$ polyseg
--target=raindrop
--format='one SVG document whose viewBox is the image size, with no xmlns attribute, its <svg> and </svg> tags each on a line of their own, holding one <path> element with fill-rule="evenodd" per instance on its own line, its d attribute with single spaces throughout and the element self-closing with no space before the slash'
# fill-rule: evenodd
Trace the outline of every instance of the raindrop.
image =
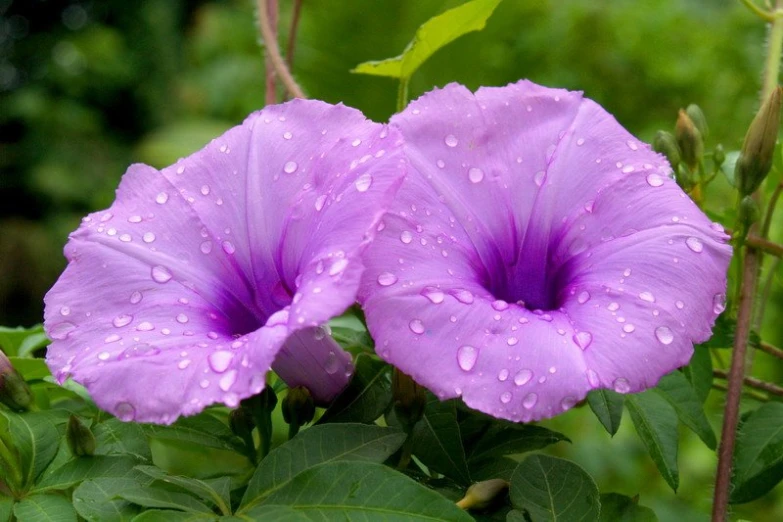
<svg viewBox="0 0 783 522">
<path fill-rule="evenodd" d="M 235 382 L 236 381 L 237 371 L 235 370 L 230 370 L 224 375 L 220 378 L 219 382 L 219 386 L 222 391 L 228 392 Z"/>
<path fill-rule="evenodd" d="M 619 304 L 615 302 L 611 302 L 607 307 L 608 310 L 611 311 L 615 311 L 619 309 Z"/>
<path fill-rule="evenodd" d="M 186 324 L 189 320 L 189 319 L 187 315 L 183 313 L 181 313 L 176 316 L 176 321 L 181 324 Z"/>
<path fill-rule="evenodd" d="M 445 137 L 444 141 L 447 146 L 452 148 L 457 146 L 458 144 L 458 139 L 452 134 L 450 134 Z"/>
<path fill-rule="evenodd" d="M 534 181 L 536 185 L 540 187 L 542 186 L 544 182 L 546 177 L 546 173 L 543 171 L 539 171 L 535 173 L 534 177 Z"/>
<path fill-rule="evenodd" d="M 507 302 L 503 300 L 494 300 L 492 304 L 492 308 L 497 311 L 503 311 L 509 308 L 509 306 Z"/>
<path fill-rule="evenodd" d="M 500 401 L 505 404 L 509 403 L 510 402 L 512 398 L 512 394 L 509 392 L 505 392 L 500 395 Z"/>
<path fill-rule="evenodd" d="M 142 237 L 142 240 L 146 243 L 151 243 L 155 241 L 156 237 L 154 233 L 150 232 L 146 232 Z"/>
<path fill-rule="evenodd" d="M 457 352 L 457 359 L 459 367 L 464 371 L 471 371 L 474 367 L 478 358 L 478 351 L 475 347 L 468 345 L 462 345 Z"/>
<path fill-rule="evenodd" d="M 630 276 L 632 272 L 630 268 L 626 268 L 623 273 L 624 278 L 625 277 L 629 277 Z"/>
<path fill-rule="evenodd" d="M 142 217 L 138 215 L 135 215 L 128 218 L 128 222 L 133 223 L 138 223 L 142 221 Z"/>
<path fill-rule="evenodd" d="M 587 347 L 591 344 L 592 340 L 592 334 L 583 330 L 582 332 L 577 332 L 573 337 L 574 342 L 583 350 L 587 349 Z"/>
<path fill-rule="evenodd" d="M 286 162 L 283 169 L 285 173 L 290 174 L 295 173 L 299 165 L 295 162 L 291 161 L 287 162 Z"/>
<path fill-rule="evenodd" d="M 338 371 L 339 367 L 339 362 L 336 355 L 334 351 L 330 351 L 328 355 L 324 365 L 324 369 L 328 374 L 333 375 Z"/>
<path fill-rule="evenodd" d="M 668 345 L 672 343 L 674 339 L 673 333 L 671 329 L 665 326 L 661 326 L 655 329 L 655 335 L 659 342 L 665 345 Z"/>
<path fill-rule="evenodd" d="M 137 332 L 138 331 L 150 331 L 154 329 L 154 326 L 149 322 L 145 321 L 141 323 L 136 327 Z"/>
<path fill-rule="evenodd" d="M 528 369 L 521 369 L 514 377 L 514 383 L 518 386 L 522 386 L 528 383 L 533 377 L 533 372 Z"/>
<path fill-rule="evenodd" d="M 692 251 L 696 253 L 701 253 L 703 250 L 703 243 L 699 238 L 695 237 L 688 237 L 686 240 L 686 244 L 688 248 Z"/>
<path fill-rule="evenodd" d="M 472 304 L 474 301 L 474 295 L 470 291 L 463 289 L 456 289 L 449 292 L 456 300 L 464 304 Z"/>
<path fill-rule="evenodd" d="M 714 295 L 713 302 L 713 312 L 716 314 L 721 314 L 726 308 L 726 294 L 719 293 Z"/>
<path fill-rule="evenodd" d="M 445 298 L 444 293 L 440 290 L 436 288 L 432 287 L 425 287 L 421 292 L 421 294 L 434 304 L 439 304 L 443 302 Z"/>
<path fill-rule="evenodd" d="M 523 407 L 529 410 L 533 408 L 537 402 L 539 396 L 535 393 L 530 393 L 525 396 L 522 402 Z"/>
<path fill-rule="evenodd" d="M 112 323 L 115 327 L 119 328 L 128 325 L 132 321 L 133 317 L 130 315 L 119 315 L 113 319 Z"/>
<path fill-rule="evenodd" d="M 114 334 L 107 336 L 104 340 L 105 343 L 108 344 L 116 342 L 122 339 L 120 335 Z"/>
<path fill-rule="evenodd" d="M 651 303 L 655 302 L 655 298 L 651 292 L 647 291 L 646 291 L 639 294 L 639 298 L 644 301 L 647 302 Z"/>
<path fill-rule="evenodd" d="M 561 407 L 564 411 L 573 408 L 576 404 L 577 402 L 575 398 L 568 396 L 570 397 L 565 397 L 561 402 Z"/>
<path fill-rule="evenodd" d="M 165 283 L 172 279 L 172 275 L 170 271 L 165 267 L 160 265 L 152 266 L 151 272 L 151 276 L 154 281 L 158 283 Z"/>
<path fill-rule="evenodd" d="M 202 195 L 206 196 L 209 195 L 210 191 L 210 187 L 207 185 L 203 185 L 200 190 L 202 194 Z"/>
<path fill-rule="evenodd" d="M 359 146 L 361 144 L 361 140 L 360 139 L 356 139 L 352 142 L 352 146 L 355 147 Z"/>
<path fill-rule="evenodd" d="M 235 247 L 231 242 L 226 240 L 227 241 L 223 241 L 221 245 L 223 250 L 225 253 L 230 255 L 234 253 L 236 251 Z"/>
<path fill-rule="evenodd" d="M 657 187 L 662 186 L 664 182 L 662 177 L 660 175 L 653 173 L 651 173 L 647 175 L 646 180 L 649 185 L 653 187 Z"/>
<path fill-rule="evenodd" d="M 629 392 L 631 388 L 630 384 L 628 380 L 624 378 L 617 378 L 613 383 L 613 389 L 618 393 L 625 394 Z"/>
<path fill-rule="evenodd" d="M 517 344 L 518 342 L 518 338 L 514 337 L 510 337 L 507 339 L 507 343 L 509 346 L 513 346 Z"/>
<path fill-rule="evenodd" d="M 212 241 L 208 240 L 204 241 L 200 244 L 200 250 L 203 254 L 207 254 L 211 253 L 213 246 L 213 245 Z"/>
<path fill-rule="evenodd" d="M 124 422 L 128 422 L 132 421 L 135 417 L 136 412 L 134 407 L 130 403 L 126 402 L 119 402 L 115 407 L 116 417 L 120 420 Z"/>
<path fill-rule="evenodd" d="M 372 183 L 373 179 L 369 173 L 365 173 L 358 177 L 358 178 L 355 182 L 355 186 L 358 192 L 366 192 L 370 187 Z"/>
<path fill-rule="evenodd" d="M 401 233 L 400 240 L 405 244 L 410 244 L 412 240 L 412 233 L 409 231 L 404 231 Z"/>
<path fill-rule="evenodd" d="M 445 168 L 445 163 L 444 161 L 439 159 L 438 161 L 437 159 L 436 165 L 441 169 Z"/>
<path fill-rule="evenodd" d="M 97 358 L 102 361 L 104 361 L 108 360 L 111 356 L 112 355 L 108 352 L 105 351 L 98 354 Z"/>
<path fill-rule="evenodd" d="M 585 140 L 583 138 L 579 138 L 576 142 L 577 146 L 582 146 L 584 144 Z"/>
<path fill-rule="evenodd" d="M 383 272 L 378 276 L 377 281 L 380 286 L 390 286 L 397 282 L 398 280 L 397 276 L 392 273 L 388 272 Z"/>
<path fill-rule="evenodd" d="M 120 241 L 125 242 L 130 242 L 132 241 L 132 237 L 130 236 L 131 235 L 126 233 L 119 236 Z"/>
<path fill-rule="evenodd" d="M 155 201 L 159 204 L 164 204 L 168 201 L 169 197 L 167 193 L 165 192 L 161 192 L 156 196 Z"/>
<path fill-rule="evenodd" d="M 59 340 L 66 339 L 71 332 L 76 329 L 76 325 L 72 323 L 68 322 L 62 322 L 53 326 L 49 331 L 49 335 L 52 339 Z"/>
<path fill-rule="evenodd" d="M 330 276 L 335 276 L 339 274 L 344 271 L 348 264 L 348 259 L 342 258 L 334 262 L 330 267 L 328 272 Z"/>
<path fill-rule="evenodd" d="M 635 332 L 635 326 L 629 323 L 623 326 L 623 328 L 622 328 L 625 333 L 632 333 L 634 330 Z"/>
<path fill-rule="evenodd" d="M 589 301 L 590 297 L 590 293 L 586 291 L 582 291 L 577 297 L 577 302 L 580 304 L 584 304 Z"/>
<path fill-rule="evenodd" d="M 60 314 L 63 316 L 68 316 L 71 312 L 71 311 L 70 307 L 66 306 L 62 306 L 60 309 Z"/>
<path fill-rule="evenodd" d="M 286 132 L 283 134 L 283 138 L 287 140 L 290 140 L 292 137 L 292 133 L 290 132 Z"/>
<path fill-rule="evenodd" d="M 410 321 L 409 326 L 410 330 L 414 333 L 419 335 L 424 333 L 425 329 L 424 325 L 422 321 L 418 319 L 415 319 Z"/>
<path fill-rule="evenodd" d="M 320 212 L 323 208 L 325 204 L 327 196 L 327 195 L 324 194 L 317 197 L 314 204 L 316 211 Z"/>
<path fill-rule="evenodd" d="M 503 369 L 499 372 L 498 376 L 498 380 L 502 382 L 506 381 L 508 378 L 510 373 L 508 369 Z"/>
<path fill-rule="evenodd" d="M 189 365 L 191 361 L 188 359 L 184 359 L 177 364 L 178 368 L 182 370 L 186 369 Z"/>
<path fill-rule="evenodd" d="M 675 306 L 680 310 L 684 308 L 684 302 L 678 300 L 678 301 L 675 302 Z"/>
<path fill-rule="evenodd" d="M 230 365 L 234 355 L 231 352 L 223 350 L 212 352 L 208 357 L 208 362 L 213 371 L 218 373 L 222 373 L 226 371 Z"/>
<path fill-rule="evenodd" d="M 591 369 L 588 369 L 586 373 L 588 381 L 591 387 L 595 388 L 599 386 L 600 385 L 600 381 L 596 372 Z"/>
<path fill-rule="evenodd" d="M 481 182 L 484 178 L 484 172 L 479 168 L 474 167 L 469 169 L 468 175 L 469 179 L 473 183 L 477 183 Z"/>
</svg>

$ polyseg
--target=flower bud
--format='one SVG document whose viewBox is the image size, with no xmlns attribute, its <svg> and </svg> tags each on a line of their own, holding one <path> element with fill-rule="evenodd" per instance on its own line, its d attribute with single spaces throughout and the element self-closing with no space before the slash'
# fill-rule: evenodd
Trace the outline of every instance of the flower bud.
<svg viewBox="0 0 783 522">
<path fill-rule="evenodd" d="M 691 118 L 685 110 L 680 109 L 675 128 L 676 140 L 682 155 L 682 159 L 691 170 L 695 171 L 699 164 L 703 155 L 703 138 L 701 133 Z"/>
<path fill-rule="evenodd" d="M 255 426 L 251 415 L 244 406 L 232 411 L 229 416 L 229 426 L 233 433 L 243 439 L 243 440 L 250 436 Z"/>
<path fill-rule="evenodd" d="M 720 144 L 716 144 L 713 154 L 713 159 L 716 169 L 719 169 L 725 161 L 726 157 L 724 147 Z"/>
<path fill-rule="evenodd" d="M 315 407 L 313 398 L 309 390 L 302 386 L 297 386 L 289 390 L 282 403 L 282 412 L 285 422 L 291 425 L 296 424 L 299 426 L 306 424 L 313 420 L 315 412 Z"/>
<path fill-rule="evenodd" d="M 260 458 L 264 457 L 268 454 L 271 447 L 272 429 L 272 421 L 271 416 L 278 402 L 276 394 L 273 388 L 267 385 L 260 393 L 241 401 L 241 407 L 252 417 L 253 423 L 257 428 L 260 441 Z"/>
<path fill-rule="evenodd" d="M 681 160 L 681 154 L 675 138 L 672 134 L 666 131 L 658 131 L 655 136 L 653 142 L 653 148 L 655 151 L 664 155 L 671 165 L 675 172 Z"/>
<path fill-rule="evenodd" d="M 15 411 L 25 411 L 29 410 L 33 402 L 33 395 L 28 385 L 19 373 L 15 370 L 10 361 L 1 350 L 0 352 L 0 402 L 4 404 L 9 408 Z"/>
<path fill-rule="evenodd" d="M 686 192 L 690 192 L 693 188 L 695 184 L 694 177 L 690 170 L 688 166 L 683 163 L 678 165 L 676 170 L 676 174 L 675 178 L 679 186 Z"/>
<path fill-rule="evenodd" d="M 742 195 L 752 194 L 760 185 L 771 169 L 780 122 L 781 102 L 781 88 L 777 87 L 766 100 L 752 121 L 746 135 L 735 169 L 735 177 L 739 190 Z"/>
<path fill-rule="evenodd" d="M 424 411 L 426 404 L 426 392 L 424 388 L 416 383 L 412 378 L 395 368 L 392 375 L 392 391 L 394 402 L 394 410 L 397 418 L 406 432 L 410 432 L 415 424 L 423 417 Z"/>
<path fill-rule="evenodd" d="M 502 479 L 491 479 L 473 484 L 469 487 L 464 497 L 456 505 L 463 509 L 482 509 L 487 507 L 509 488 L 509 483 Z"/>
<path fill-rule="evenodd" d="M 66 429 L 66 440 L 72 454 L 77 457 L 90 456 L 94 454 L 96 447 L 96 440 L 90 429 L 75 415 L 70 415 Z"/>
<path fill-rule="evenodd" d="M 739 208 L 739 221 L 744 231 L 749 229 L 751 225 L 759 220 L 761 213 L 757 202 L 750 195 L 746 195 L 741 200 Z"/>
<path fill-rule="evenodd" d="M 703 112 L 699 106 L 695 104 L 690 104 L 686 109 L 686 113 L 701 134 L 702 138 L 706 138 L 709 132 L 707 124 L 706 119 Z"/>
</svg>

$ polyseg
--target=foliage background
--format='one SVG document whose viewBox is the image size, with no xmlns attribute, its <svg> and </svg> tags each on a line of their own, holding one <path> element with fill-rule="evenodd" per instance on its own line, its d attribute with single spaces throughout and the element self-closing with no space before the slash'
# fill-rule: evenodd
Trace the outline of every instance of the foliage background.
<svg viewBox="0 0 783 522">
<path fill-rule="evenodd" d="M 160 168 L 196 150 L 264 103 L 263 55 L 259 47 L 252 0 L 154 0 L 131 2 L 116 0 L 0 0 L 0 325 L 31 325 L 41 321 L 43 296 L 65 266 L 61 248 L 83 214 L 109 205 L 120 177 L 129 163 L 141 161 Z M 678 109 L 695 101 L 705 110 L 710 126 L 709 146 L 722 142 L 728 151 L 737 148 L 756 109 L 765 36 L 763 24 L 738 2 L 730 0 L 507 0 L 500 5 L 484 31 L 467 35 L 436 54 L 411 80 L 411 98 L 454 80 L 475 89 L 481 85 L 502 85 L 524 77 L 546 85 L 582 90 L 642 139 L 649 142 L 657 129 L 672 127 Z M 374 120 L 385 121 L 394 110 L 396 85 L 392 80 L 350 74 L 356 63 L 398 55 L 422 21 L 462 2 L 454 0 L 304 0 L 293 72 L 311 97 L 357 107 Z M 642 503 L 654 508 L 662 521 L 707 520 L 716 457 L 690 433 L 684 433 L 680 463 L 683 480 L 676 498 L 671 494 L 626 420 L 612 441 L 584 407 L 545 424 L 570 434 L 576 443 L 558 450 L 581 464 L 597 480 L 602 490 L 642 495 Z M 783 486 L 762 500 L 735 508 L 737 516 L 759 521 L 783 520 Z M 721 178 L 710 189 L 707 206 L 717 214 L 734 202 Z M 783 367 L 759 353 L 755 373 L 774 382 L 781 382 Z M 778 317 L 783 306 L 783 286 L 777 274 L 767 317 Z M 783 331 L 772 324 L 761 336 L 775 345 L 783 344 Z M 291 2 L 281 0 L 281 41 L 285 42 Z M 717 421 L 723 394 L 713 391 L 711 420 Z M 781 227 L 776 226 L 770 236 L 780 241 Z"/>
</svg>

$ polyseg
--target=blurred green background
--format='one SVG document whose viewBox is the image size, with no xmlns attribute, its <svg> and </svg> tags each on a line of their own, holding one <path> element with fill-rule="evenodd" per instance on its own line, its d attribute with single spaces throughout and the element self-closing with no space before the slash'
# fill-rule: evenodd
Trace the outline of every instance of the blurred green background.
<svg viewBox="0 0 783 522">
<path fill-rule="evenodd" d="M 0 325 L 31 325 L 41 321 L 43 296 L 65 266 L 61 248 L 84 214 L 109 205 L 122 173 L 131 162 L 144 162 L 160 168 L 193 151 L 264 104 L 264 66 L 255 23 L 253 1 L 0 0 Z M 649 142 L 657 129 L 672 128 L 678 109 L 697 102 L 707 115 L 711 132 L 708 147 L 720 142 L 729 150 L 737 148 L 756 109 L 765 42 L 765 26 L 736 0 L 505 0 L 481 32 L 468 35 L 435 54 L 411 80 L 411 97 L 455 80 L 469 86 L 502 85 L 525 77 L 542 84 L 581 90 L 607 108 L 630 131 Z M 395 109 L 396 84 L 388 79 L 350 74 L 356 63 L 398 55 L 423 21 L 462 2 L 455 0 L 304 0 L 293 71 L 309 96 L 359 108 L 371 118 L 384 122 Z M 603 490 L 642 495 L 642 503 L 654 507 L 663 521 L 708 520 L 715 457 L 690 434 L 683 437 L 681 490 L 676 497 L 666 488 L 627 421 L 612 443 L 594 419 L 581 410 L 549 422 L 576 440 L 565 451 L 594 474 Z M 769 497 L 737 509 L 737 517 L 761 521 L 783 521 L 783 490 L 779 487 Z M 734 202 L 721 179 L 709 191 L 708 207 L 717 213 Z M 778 316 L 783 299 L 783 285 L 777 276 L 768 317 Z M 768 377 L 780 377 L 782 370 L 761 354 L 755 367 Z M 281 0 L 281 42 L 287 37 L 291 1 Z M 783 339 L 781 329 L 769 327 L 762 337 L 779 345 Z M 713 393 L 715 421 L 719 421 L 721 394 Z M 780 241 L 780 226 L 772 234 Z"/>
</svg>

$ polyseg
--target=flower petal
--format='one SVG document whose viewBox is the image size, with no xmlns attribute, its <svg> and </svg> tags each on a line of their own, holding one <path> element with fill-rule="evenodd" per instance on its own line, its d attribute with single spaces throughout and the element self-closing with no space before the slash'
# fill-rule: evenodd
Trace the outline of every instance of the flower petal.
<svg viewBox="0 0 783 522">
<path fill-rule="evenodd" d="M 318 401 L 329 401 L 347 382 L 348 355 L 327 339 L 315 339 L 314 328 L 343 311 L 354 299 L 363 267 L 361 253 L 374 234 L 379 219 L 398 186 L 405 167 L 399 152 L 399 135 L 367 120 L 356 110 L 316 102 L 299 100 L 256 113 L 202 150 L 161 171 L 141 165 L 132 166 L 124 176 L 112 208 L 88 216 L 65 248 L 70 265 L 46 297 L 46 329 L 53 341 L 48 353 L 48 363 L 60 380 L 70 376 L 86 385 L 99 405 L 122 418 L 167 423 L 218 401 L 233 406 L 240 399 L 260 391 L 270 366 L 309 388 Z M 341 361 L 339 373 L 324 366 L 334 358 Z"/>
</svg>

